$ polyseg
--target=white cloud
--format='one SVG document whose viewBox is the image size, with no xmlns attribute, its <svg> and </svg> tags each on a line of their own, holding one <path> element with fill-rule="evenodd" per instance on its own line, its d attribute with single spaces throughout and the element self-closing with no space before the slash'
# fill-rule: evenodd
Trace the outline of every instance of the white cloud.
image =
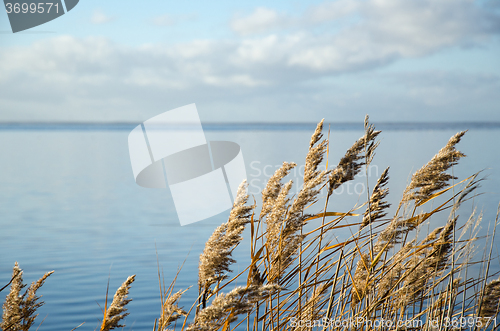
<svg viewBox="0 0 500 331">
<path fill-rule="evenodd" d="M 487 40 L 492 33 L 498 33 L 500 29 L 500 18 L 498 14 L 481 7 L 473 0 L 444 0 L 440 1 L 428 0 L 415 1 L 385 0 L 340 0 L 312 6 L 299 17 L 295 18 L 267 8 L 258 8 L 248 16 L 233 19 L 231 26 L 234 31 L 244 36 L 255 34 L 260 36 L 249 39 L 243 39 L 238 47 L 238 53 L 243 61 L 257 61 L 263 63 L 274 63 L 278 61 L 292 67 L 297 67 L 326 72 L 339 72 L 357 70 L 383 65 L 401 58 L 424 56 L 448 47 L 467 45 L 478 45 Z M 320 29 L 321 33 L 315 32 L 311 29 Z M 280 28 L 287 29 L 280 32 Z"/>
<path fill-rule="evenodd" d="M 325 2 L 311 7 L 305 12 L 303 17 L 302 24 L 317 24 L 334 20 L 338 20 L 347 16 L 355 13 L 362 5 L 362 3 L 358 1 L 348 0 L 340 0 L 336 1 Z"/>
<path fill-rule="evenodd" d="M 93 13 L 90 20 L 92 24 L 98 24 L 96 25 L 108 23 L 114 20 L 114 18 L 105 14 L 102 10 L 98 9 L 93 12 Z"/>
<path fill-rule="evenodd" d="M 233 30 L 234 31 L 241 35 L 245 35 L 256 34 L 267 31 L 285 24 L 287 19 L 283 16 L 278 15 L 278 13 L 271 9 L 263 7 L 257 7 L 253 13 L 248 16 L 244 17 L 239 17 L 233 18 L 230 25 Z"/>
</svg>

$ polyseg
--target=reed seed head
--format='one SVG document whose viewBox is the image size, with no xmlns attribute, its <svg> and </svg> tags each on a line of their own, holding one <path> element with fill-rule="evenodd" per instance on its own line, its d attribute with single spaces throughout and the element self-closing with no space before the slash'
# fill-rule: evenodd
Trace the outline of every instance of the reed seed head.
<svg viewBox="0 0 500 331">
<path fill-rule="evenodd" d="M 245 228 L 245 225 L 250 222 L 251 213 L 255 206 L 247 206 L 248 196 L 246 192 L 247 184 L 245 180 L 239 187 L 228 221 L 216 228 L 211 236 L 206 243 L 203 253 L 200 255 L 199 266 L 199 286 L 206 290 L 213 284 L 226 278 L 226 273 L 231 271 L 229 266 L 236 261 L 231 257 L 233 248 L 237 246 L 242 239 L 241 235 Z"/>
<path fill-rule="evenodd" d="M 386 209 L 390 207 L 390 204 L 384 200 L 390 190 L 386 186 L 389 178 L 388 173 L 389 168 L 386 168 L 381 175 L 376 184 L 373 190 L 372 194 L 370 198 L 370 203 L 365 212 L 363 218 L 362 222 L 361 227 L 362 228 L 386 216 L 387 214 Z"/>
<path fill-rule="evenodd" d="M 101 331 L 105 331 L 117 328 L 120 328 L 125 326 L 118 323 L 124 318 L 130 314 L 126 312 L 127 310 L 126 305 L 133 300 L 128 298 L 128 294 L 131 286 L 135 279 L 135 275 L 133 275 L 128 277 L 126 281 L 118 288 L 114 295 L 113 300 L 109 308 L 105 309 L 105 317 L 102 323 L 101 327 Z"/>
<path fill-rule="evenodd" d="M 446 173 L 449 168 L 457 164 L 459 159 L 465 156 L 464 154 L 457 150 L 456 151 L 455 145 L 459 143 L 466 131 L 462 131 L 451 137 L 446 145 L 425 165 L 413 175 L 410 183 L 407 187 L 404 194 L 403 201 L 415 200 L 417 204 L 431 197 L 433 193 L 449 185 L 448 182 L 451 179 L 456 179 L 456 177 Z"/>
</svg>

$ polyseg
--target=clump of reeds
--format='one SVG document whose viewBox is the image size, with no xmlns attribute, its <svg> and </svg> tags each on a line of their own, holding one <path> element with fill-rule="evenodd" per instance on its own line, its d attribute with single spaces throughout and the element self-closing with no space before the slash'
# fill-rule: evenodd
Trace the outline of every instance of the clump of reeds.
<svg viewBox="0 0 500 331">
<path fill-rule="evenodd" d="M 389 216 L 388 184 L 389 180 L 388 168 L 381 174 L 364 204 L 342 211 L 329 211 L 329 205 L 334 191 L 345 183 L 355 180 L 358 174 L 373 162 L 380 132 L 369 123 L 368 116 L 365 120 L 365 134 L 352 145 L 334 168 L 324 171 L 319 170 L 328 148 L 329 141 L 322 136 L 323 120 L 319 123 L 311 139 L 306 157 L 303 184 L 295 195 L 290 194 L 294 183 L 285 179 L 296 163 L 285 162 L 269 180 L 262 193 L 262 205 L 259 213 L 254 212 L 255 205 L 246 210 L 245 219 L 250 225 L 250 266 L 244 271 L 230 279 L 231 252 L 239 245 L 241 237 L 222 248 L 227 223 L 216 229 L 200 258 L 200 296 L 193 323 L 183 325 L 180 329 L 199 330 L 231 330 L 244 324 L 247 330 L 309 330 L 316 328 L 340 329 L 334 322 L 363 320 L 366 324 L 350 325 L 353 330 L 385 329 L 372 324 L 378 320 L 390 321 L 395 326 L 399 321 L 420 324 L 409 329 L 444 330 L 451 319 L 460 317 L 477 318 L 496 316 L 498 312 L 499 296 L 497 282 L 483 282 L 491 276 L 487 272 L 474 278 L 467 274 L 471 264 L 488 262 L 471 260 L 477 238 L 477 227 L 471 228 L 474 217 L 468 217 L 465 226 L 459 225 L 459 210 L 462 203 L 471 197 L 479 182 L 476 174 L 460 182 L 451 182 L 457 179 L 447 172 L 465 155 L 455 148 L 466 132 L 455 134 L 448 142 L 430 161 L 414 174 L 393 214 Z M 418 233 L 423 231 L 422 223 L 443 220 L 446 225 L 435 227 L 423 240 L 418 240 Z M 251 301 L 243 294 L 258 288 L 263 289 L 267 286 L 274 286 L 273 290 Z M 339 239 L 335 235 L 336 229 L 355 227 L 359 228 L 348 238 Z M 246 286 L 225 290 L 242 277 L 246 278 Z M 217 262 L 207 263 L 213 252 L 223 252 Z M 439 197 L 446 197 L 436 206 L 424 208 Z M 323 191 L 325 202 L 324 207 L 315 206 Z M 463 238 L 466 229 L 470 229 L 469 238 Z M 330 321 L 328 325 L 318 325 L 319 321 Z M 365 206 L 364 214 L 355 212 Z M 460 237 L 455 233 L 462 230 Z"/>
<path fill-rule="evenodd" d="M 198 298 L 187 312 L 179 304 L 186 290 L 174 291 L 176 276 L 168 288 L 160 281 L 161 311 L 153 326 L 155 331 L 165 331 L 181 318 L 183 323 L 174 324 L 173 329 L 195 331 L 231 331 L 237 328 L 251 331 L 308 330 L 449 330 L 459 323 L 461 329 L 498 329 L 496 318 L 500 309 L 500 278 L 491 282 L 490 266 L 498 217 L 494 222 L 493 232 L 486 238 L 491 241 L 488 255 L 476 261 L 473 254 L 479 242 L 478 227 L 481 217 L 472 212 L 463 217 L 460 207 L 464 202 L 472 198 L 480 180 L 477 173 L 461 181 L 449 173 L 465 155 L 455 148 L 466 132 L 455 134 L 433 158 L 413 175 L 394 211 L 390 210 L 388 183 L 390 174 L 386 168 L 369 191 L 370 179 L 366 179 L 366 201 L 350 208 L 331 210 L 335 190 L 353 180 L 373 162 L 380 132 L 365 117 L 364 135 L 356 141 L 334 167 L 320 167 L 327 157 L 329 142 L 323 135 L 323 120 L 319 123 L 311 138 L 306 155 L 303 183 L 295 195 L 291 194 L 294 183 L 286 178 L 297 164 L 286 162 L 272 175 L 262 193 L 260 212 L 255 204 L 249 205 L 245 182 L 241 185 L 227 222 L 217 227 L 207 242 L 199 260 Z M 118 327 L 118 323 L 125 315 L 126 298 L 133 276 L 119 288 L 110 308 L 104 310 L 103 326 Z M 249 236 L 249 265 L 236 275 L 232 273 L 233 251 L 239 247 L 245 233 Z M 10 301 L 12 306 L 4 316 L 19 316 L 17 289 Z M 338 235 L 342 228 L 352 235 L 342 238 Z M 480 273 L 474 274 L 473 265 L 482 265 Z"/>
<path fill-rule="evenodd" d="M 27 286 L 23 282 L 23 272 L 20 268 L 17 262 L 15 262 L 12 277 L 8 284 L 0 288 L 0 292 L 10 285 L 10 290 L 6 297 L 3 307 L 3 312 L 0 327 L 2 331 L 27 331 L 32 327 L 37 316 L 36 310 L 44 304 L 36 293 L 44 283 L 45 281 L 54 271 L 47 272 L 37 281 L 32 283 L 22 294 L 21 291 Z M 135 275 L 128 277 L 126 281 L 118 288 L 114 295 L 111 303 L 108 308 L 108 293 L 106 293 L 105 306 L 103 312 L 103 319 L 100 328 L 101 331 L 105 331 L 123 327 L 119 322 L 128 315 L 126 305 L 132 300 L 127 298 L 131 284 L 135 281 Z M 84 324 L 83 323 L 72 330 L 74 330 Z"/>
</svg>

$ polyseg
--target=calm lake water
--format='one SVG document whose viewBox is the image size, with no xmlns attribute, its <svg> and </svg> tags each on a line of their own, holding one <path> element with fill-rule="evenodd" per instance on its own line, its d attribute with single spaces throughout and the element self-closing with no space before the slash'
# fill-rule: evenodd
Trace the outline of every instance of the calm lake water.
<svg viewBox="0 0 500 331">
<path fill-rule="evenodd" d="M 78 330 L 94 330 L 102 315 L 108 275 L 110 279 L 110 296 L 129 275 L 137 275 L 130 292 L 131 301 L 125 330 L 151 330 L 160 307 L 157 273 L 156 250 L 167 282 L 171 280 L 185 259 L 184 264 L 176 285 L 176 290 L 194 285 L 184 296 L 181 304 L 188 309 L 197 295 L 197 275 L 198 257 L 214 228 L 227 219 L 229 211 L 196 224 L 180 227 L 169 189 L 144 189 L 134 182 L 128 153 L 127 138 L 130 129 L 126 125 L 118 128 L 54 127 L 0 127 L 0 287 L 9 281 L 15 260 L 20 263 L 26 284 L 35 281 L 46 271 L 55 270 L 40 291 L 46 304 L 39 311 L 38 324 L 45 318 L 39 330 L 69 330 L 86 321 Z M 259 194 L 267 177 L 284 161 L 293 161 L 303 166 L 311 132 L 315 126 L 224 127 L 214 126 L 205 132 L 208 140 L 228 140 L 236 142 L 241 146 L 252 193 L 259 203 Z M 372 186 L 385 167 L 390 166 L 390 202 L 396 204 L 412 172 L 421 167 L 458 131 L 456 127 L 443 125 L 423 126 L 385 125 L 369 179 Z M 486 193 L 473 201 L 484 214 L 482 234 L 486 234 L 489 222 L 494 219 L 500 196 L 500 131 L 498 127 L 472 126 L 458 147 L 467 155 L 453 171 L 461 179 L 482 169 L 487 177 L 479 191 Z M 331 133 L 330 164 L 335 164 L 362 132 L 354 126 L 336 126 Z M 359 178 L 341 193 L 333 196 L 330 211 L 344 211 L 365 198 L 364 186 L 365 178 Z M 246 256 L 248 244 L 245 240 L 235 254 L 238 261 L 233 270 L 242 270 L 248 260 Z M 467 203 L 462 211 L 465 219 L 473 206 Z M 492 269 L 500 270 L 497 258 L 492 261 Z M 292 179 L 300 182 L 301 173 L 292 173 Z M 338 238 L 349 234 L 338 232 Z M 2 302 L 7 291 L 1 293 Z"/>
</svg>

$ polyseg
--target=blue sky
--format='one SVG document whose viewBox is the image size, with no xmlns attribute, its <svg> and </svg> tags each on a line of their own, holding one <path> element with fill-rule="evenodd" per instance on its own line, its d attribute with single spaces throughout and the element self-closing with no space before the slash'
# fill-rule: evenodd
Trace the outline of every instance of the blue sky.
<svg viewBox="0 0 500 331">
<path fill-rule="evenodd" d="M 0 121 L 142 121 L 167 110 L 195 102 L 202 121 L 233 122 L 316 122 L 323 117 L 328 121 L 361 121 L 367 112 L 373 121 L 500 121 L 500 1 L 442 0 L 410 0 L 264 1 L 193 1 L 189 2 L 155 1 L 132 2 L 82 0 L 73 10 L 53 21 L 23 32 L 11 34 L 6 12 L 0 14 Z"/>
</svg>

